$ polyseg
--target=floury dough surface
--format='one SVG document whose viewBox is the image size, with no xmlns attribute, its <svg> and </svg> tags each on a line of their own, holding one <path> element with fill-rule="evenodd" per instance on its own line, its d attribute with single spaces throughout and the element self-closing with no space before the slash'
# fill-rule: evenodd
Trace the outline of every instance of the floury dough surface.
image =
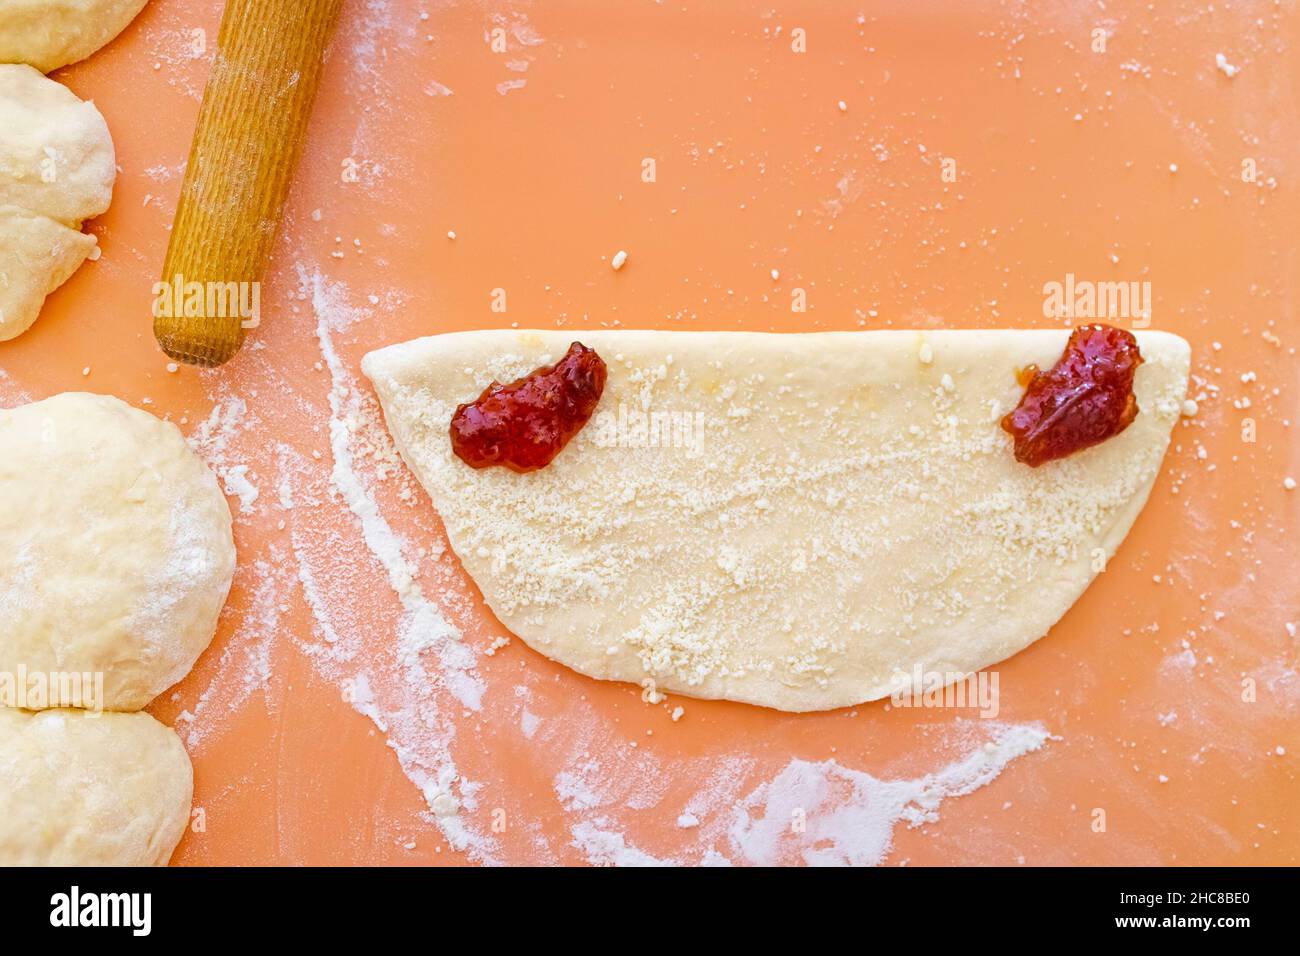
<svg viewBox="0 0 1300 956">
<path fill-rule="evenodd" d="M 962 675 L 1009 657 L 1044 635 L 1071 606 L 1123 539 L 1151 490 L 1184 399 L 1190 358 L 1188 343 L 1166 332 L 1137 332 L 1143 358 L 1134 383 L 1140 413 L 1128 430 L 1098 446 L 1036 469 L 1017 463 L 998 420 L 1020 400 L 1017 372 L 1030 364 L 1049 368 L 1062 353 L 1069 331 L 894 331 L 806 334 L 499 330 L 434 336 L 372 352 L 363 360 L 399 449 L 431 497 L 456 552 L 497 616 L 530 646 L 586 675 L 606 679 L 653 682 L 662 690 L 797 711 L 828 709 L 887 696 L 914 670 Z M 451 454 L 447 425 L 457 404 L 474 399 L 491 380 L 508 382 L 560 357 L 574 338 L 597 350 L 609 365 L 609 380 L 595 418 L 548 468 L 523 476 L 498 468 L 474 471 Z M 659 413 L 658 442 L 648 426 Z"/>
<path fill-rule="evenodd" d="M 91 714 L 76 710 L 48 710 L 37 713 L 0 707 L 0 866 L 165 866 L 188 825 L 194 779 L 190 761 L 177 735 L 147 714 Z"/>
<path fill-rule="evenodd" d="M 231 583 L 235 561 L 230 510 L 213 474 L 191 449 L 175 426 L 108 396 L 67 392 L 44 401 L 0 411 L 0 611 L 0 673 L 103 673 L 104 708 L 136 711 L 185 675 L 211 640 Z M 76 700 L 50 700 L 42 705 L 83 704 Z"/>
<path fill-rule="evenodd" d="M 142 10 L 148 0 L 0 0 L 0 63 L 17 63 L 28 64 L 45 73 L 84 59 L 114 39 Z"/>
<path fill-rule="evenodd" d="M 114 149 L 105 121 L 93 103 L 82 101 L 65 87 L 26 65 L 0 65 L 0 342 L 25 332 L 35 321 L 47 295 L 69 278 L 96 247 L 96 238 L 81 231 L 82 223 L 108 209 L 116 174 Z"/>
</svg>

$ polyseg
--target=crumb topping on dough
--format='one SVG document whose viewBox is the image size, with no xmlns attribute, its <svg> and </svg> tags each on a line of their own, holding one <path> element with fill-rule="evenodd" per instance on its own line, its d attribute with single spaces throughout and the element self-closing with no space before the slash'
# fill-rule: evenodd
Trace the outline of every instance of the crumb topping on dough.
<svg viewBox="0 0 1300 956">
<path fill-rule="evenodd" d="M 1182 410 L 1186 377 L 1186 350 L 1143 347 L 1150 360 L 1137 375 L 1142 414 L 1129 433 L 1040 470 L 1016 465 L 998 419 L 1020 394 L 1012 361 L 996 372 L 978 349 L 932 332 L 923 340 L 902 332 L 891 348 L 920 373 L 900 374 L 887 357 L 861 358 L 852 348 L 817 359 L 738 347 L 722 335 L 607 333 L 587 336 L 609 361 L 609 382 L 595 419 L 546 470 L 528 475 L 472 470 L 450 456 L 445 435 L 456 398 L 493 379 L 508 381 L 560 354 L 548 333 L 505 333 L 513 344 L 546 334 L 545 346 L 489 352 L 448 379 L 423 356 L 387 351 L 366 357 L 391 429 L 446 524 L 451 542 L 497 615 L 529 643 L 586 673 L 634 681 L 644 675 L 685 693 L 772 702 L 782 696 L 754 688 L 783 688 L 796 706 L 825 699 L 833 706 L 884 695 L 891 672 L 922 660 L 927 667 L 968 671 L 1003 658 L 1044 633 L 1096 573 L 1082 568 L 1113 553 L 1158 472 L 1170 429 Z M 1059 353 L 1065 334 L 1044 333 L 1047 354 Z M 672 441 L 689 424 L 703 423 L 690 443 Z M 1046 613 L 1025 608 L 1028 593 Z M 1020 358 L 1038 361 L 1037 344 Z"/>
</svg>

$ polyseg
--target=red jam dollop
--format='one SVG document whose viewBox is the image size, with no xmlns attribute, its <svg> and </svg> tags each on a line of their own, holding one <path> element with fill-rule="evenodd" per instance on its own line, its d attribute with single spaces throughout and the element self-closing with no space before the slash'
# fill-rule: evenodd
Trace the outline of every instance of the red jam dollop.
<svg viewBox="0 0 1300 956">
<path fill-rule="evenodd" d="M 595 351 L 575 341 L 560 362 L 540 368 L 508 385 L 492 382 L 473 403 L 459 405 L 450 423 L 451 448 L 462 461 L 477 469 L 499 465 L 523 474 L 547 466 L 590 419 L 604 390 L 608 367 Z"/>
<path fill-rule="evenodd" d="M 1099 324 L 1078 327 L 1073 331 L 1061 357 L 1049 371 L 1035 371 L 1017 408 L 1003 418 L 1000 426 L 1013 436 L 1015 459 L 1033 467 L 1065 457 L 1117 435 L 1130 425 L 1139 411 L 1132 388 L 1136 369 L 1143 361 L 1134 335 L 1124 330 Z"/>
</svg>

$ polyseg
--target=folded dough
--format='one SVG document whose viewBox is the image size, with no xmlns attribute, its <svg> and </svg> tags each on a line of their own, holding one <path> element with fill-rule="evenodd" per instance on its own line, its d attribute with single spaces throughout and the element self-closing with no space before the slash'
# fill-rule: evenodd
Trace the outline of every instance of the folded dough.
<svg viewBox="0 0 1300 956">
<path fill-rule="evenodd" d="M 1024 392 L 1016 375 L 1029 364 L 1050 368 L 1064 349 L 1069 331 L 889 331 L 809 334 L 500 330 L 439 335 L 375 351 L 363 359 L 397 445 L 441 515 L 453 548 L 501 621 L 534 649 L 592 677 L 630 681 L 651 678 L 659 689 L 799 711 L 835 708 L 889 695 L 919 666 L 927 674 L 967 674 L 1008 657 L 1042 636 L 1072 605 L 1125 536 L 1152 488 L 1184 397 L 1190 358 L 1187 342 L 1166 332 L 1136 332 L 1144 361 L 1134 383 L 1140 414 L 1124 432 L 1091 449 L 1035 469 L 1018 463 L 999 421 Z M 447 426 L 457 403 L 471 401 L 493 379 L 506 383 L 560 357 L 573 339 L 597 350 L 609 365 L 609 382 L 594 418 L 550 466 L 531 474 L 468 467 L 451 453 Z"/>
</svg>

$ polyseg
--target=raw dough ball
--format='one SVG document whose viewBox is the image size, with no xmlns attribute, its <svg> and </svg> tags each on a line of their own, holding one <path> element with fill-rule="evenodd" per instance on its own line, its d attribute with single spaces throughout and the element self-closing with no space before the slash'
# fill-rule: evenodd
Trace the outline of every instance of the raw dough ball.
<svg viewBox="0 0 1300 956">
<path fill-rule="evenodd" d="M 0 0 L 0 62 L 30 64 L 45 73 L 85 58 L 110 42 L 131 22 L 148 0 Z"/>
<path fill-rule="evenodd" d="M 113 145 L 106 124 L 93 104 L 79 100 L 72 92 L 26 65 L 0 65 L 0 342 L 12 338 L 29 328 L 38 316 L 46 296 L 64 282 L 95 249 L 95 237 L 79 232 L 83 221 L 103 213 L 109 206 L 116 171 Z"/>
<path fill-rule="evenodd" d="M 147 714 L 94 714 L 73 710 L 26 711 L 0 707 L 0 866 L 137 866 L 166 864 L 187 827 L 192 801 L 192 766 L 177 734 Z"/>
<path fill-rule="evenodd" d="M 229 508 L 214 475 L 191 450 L 175 426 L 108 396 L 67 393 L 0 413 L 0 672 L 17 673 L 20 665 L 40 674 L 104 673 L 104 709 L 137 710 L 184 676 L 211 640 L 232 580 L 235 557 Z M 76 703 L 59 698 L 48 705 Z"/>
</svg>

